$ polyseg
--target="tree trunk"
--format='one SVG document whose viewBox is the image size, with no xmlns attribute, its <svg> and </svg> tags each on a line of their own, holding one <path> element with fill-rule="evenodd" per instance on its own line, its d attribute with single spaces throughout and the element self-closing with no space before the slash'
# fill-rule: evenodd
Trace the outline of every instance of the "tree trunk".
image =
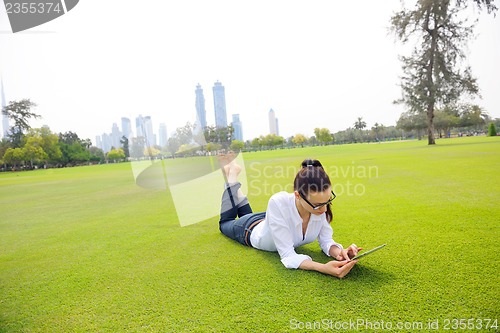
<svg viewBox="0 0 500 333">
<path fill-rule="evenodd" d="M 427 13 L 427 18 L 425 22 L 425 30 L 430 34 L 431 38 L 431 47 L 429 60 L 427 68 L 427 78 L 428 100 L 427 109 L 428 131 L 428 144 L 431 145 L 435 144 L 434 129 L 433 119 L 434 117 L 435 95 L 435 89 L 433 80 L 434 70 L 435 54 L 437 47 L 437 24 L 435 16 L 434 19 L 434 25 L 432 29 L 429 28 L 429 21 L 431 13 L 429 7 Z M 431 14 L 435 15 L 434 13 Z"/>
</svg>

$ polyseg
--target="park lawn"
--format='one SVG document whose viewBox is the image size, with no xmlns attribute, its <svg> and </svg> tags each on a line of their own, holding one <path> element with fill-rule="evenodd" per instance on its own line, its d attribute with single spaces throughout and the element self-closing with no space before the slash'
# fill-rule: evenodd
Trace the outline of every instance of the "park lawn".
<svg viewBox="0 0 500 333">
<path fill-rule="evenodd" d="M 304 157 L 319 158 L 329 173 L 338 196 L 333 203 L 335 240 L 345 245 L 353 243 L 368 249 L 386 242 L 386 248 L 360 261 L 347 277 L 341 280 L 318 273 L 284 268 L 277 254 L 259 251 L 242 246 L 218 233 L 217 217 L 181 228 L 169 190 L 147 189 L 136 186 L 129 163 L 0 174 L 0 332 L 285 332 L 300 328 L 333 329 L 343 324 L 346 331 L 382 331 L 371 328 L 383 325 L 385 331 L 418 331 L 421 325 L 438 324 L 440 329 L 453 328 L 454 320 L 473 320 L 476 329 L 500 319 L 499 259 L 500 137 L 472 137 L 438 140 L 436 146 L 427 146 L 424 141 L 415 141 L 302 148 L 250 153 L 243 154 L 248 181 L 248 197 L 255 211 L 265 210 L 270 194 L 280 190 L 289 190 L 298 166 Z M 324 263 L 330 259 L 320 252 L 317 242 L 297 249 Z M 206 195 L 221 195 L 214 188 L 214 193 L 201 193 L 193 199 L 193 206 Z M 185 159 L 185 164 L 196 163 L 195 159 Z"/>
</svg>

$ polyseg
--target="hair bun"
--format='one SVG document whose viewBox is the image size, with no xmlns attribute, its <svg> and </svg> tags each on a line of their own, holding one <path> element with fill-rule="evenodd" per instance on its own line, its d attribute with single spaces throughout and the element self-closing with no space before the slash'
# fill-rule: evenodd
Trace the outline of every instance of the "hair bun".
<svg viewBox="0 0 500 333">
<path fill-rule="evenodd" d="M 321 167 L 322 169 L 322 165 L 319 160 L 307 159 L 306 159 L 301 163 L 301 167 L 304 168 L 312 166 L 313 167 Z"/>
</svg>

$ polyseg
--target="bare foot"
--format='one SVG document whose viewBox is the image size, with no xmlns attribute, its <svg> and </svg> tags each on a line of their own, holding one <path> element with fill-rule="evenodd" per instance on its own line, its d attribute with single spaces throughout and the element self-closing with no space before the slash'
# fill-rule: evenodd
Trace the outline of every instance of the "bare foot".
<svg viewBox="0 0 500 333">
<path fill-rule="evenodd" d="M 236 183 L 237 181 L 238 176 L 240 173 L 242 169 L 234 160 L 227 164 L 224 168 L 224 172 L 228 183 Z"/>
</svg>

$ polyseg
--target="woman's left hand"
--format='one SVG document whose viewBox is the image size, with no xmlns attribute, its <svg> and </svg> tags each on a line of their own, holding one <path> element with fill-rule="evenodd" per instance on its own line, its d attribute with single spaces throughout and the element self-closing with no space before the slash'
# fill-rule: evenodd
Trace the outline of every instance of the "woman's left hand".
<svg viewBox="0 0 500 333">
<path fill-rule="evenodd" d="M 341 251 L 340 252 L 336 257 L 337 260 L 349 260 L 358 254 L 358 252 L 362 250 L 362 248 L 360 247 L 358 247 L 354 244 L 353 244 L 348 247 L 348 248 Z"/>
<path fill-rule="evenodd" d="M 346 249 L 341 250 L 337 247 L 333 245 L 330 254 L 331 256 L 340 261 L 345 260 L 350 260 L 355 257 L 358 253 L 360 251 L 364 248 L 360 247 L 356 247 L 358 246 L 356 244 L 352 244 Z"/>
<path fill-rule="evenodd" d="M 358 254 L 358 252 L 362 250 L 362 248 L 361 247 L 357 247 L 355 244 L 351 244 L 345 251 L 348 257 L 348 259 L 350 259 L 354 257 Z"/>
</svg>

